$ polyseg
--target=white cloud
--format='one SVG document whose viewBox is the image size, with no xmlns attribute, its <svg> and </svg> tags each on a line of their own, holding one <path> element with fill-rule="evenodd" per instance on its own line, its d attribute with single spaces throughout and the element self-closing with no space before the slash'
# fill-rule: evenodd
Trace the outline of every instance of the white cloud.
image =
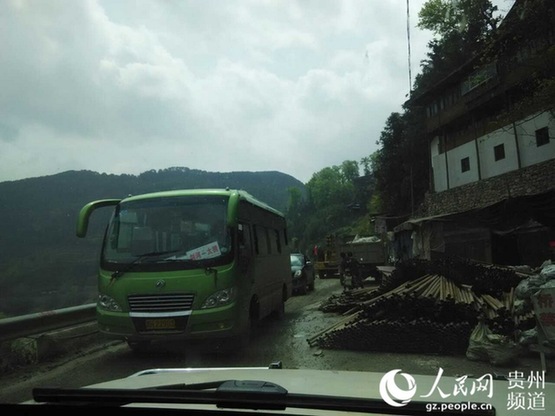
<svg viewBox="0 0 555 416">
<path fill-rule="evenodd" d="M 288 1 L 195 1 L 163 2 L 19 0 L 0 3 L 0 65 L 0 112 L 0 181 L 46 175 L 70 169 L 87 169 L 111 173 L 138 173 L 151 169 L 179 166 L 216 171 L 249 170 L 280 170 L 306 182 L 317 170 L 349 160 L 358 160 L 376 150 L 375 142 L 390 112 L 399 110 L 408 90 L 405 0 L 370 2 L 360 0 Z M 413 31 L 413 75 L 423 57 L 427 35 Z M 414 27 L 419 1 L 412 4 Z"/>
</svg>

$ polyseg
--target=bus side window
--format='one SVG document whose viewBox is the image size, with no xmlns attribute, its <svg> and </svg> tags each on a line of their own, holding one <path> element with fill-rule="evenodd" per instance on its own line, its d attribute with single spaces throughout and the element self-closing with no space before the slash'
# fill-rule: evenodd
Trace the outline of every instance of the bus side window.
<svg viewBox="0 0 555 416">
<path fill-rule="evenodd" d="M 277 252 L 280 253 L 282 252 L 279 231 L 274 229 L 275 240 L 277 248 Z"/>
<path fill-rule="evenodd" d="M 254 227 L 255 244 L 256 254 L 265 255 L 271 254 L 270 242 L 268 238 L 268 230 L 263 226 L 259 226 L 255 225 Z"/>
<path fill-rule="evenodd" d="M 276 254 L 278 253 L 277 248 L 277 243 L 274 237 L 274 230 L 270 228 L 266 228 L 267 233 L 268 249 L 268 254 Z"/>
<path fill-rule="evenodd" d="M 249 266 L 250 260 L 252 256 L 252 246 L 251 241 L 250 228 L 248 224 L 239 223 L 237 228 L 238 248 L 239 246 L 238 255 L 238 259 L 240 268 L 243 272 L 247 271 Z"/>
<path fill-rule="evenodd" d="M 252 248 L 251 242 L 249 226 L 248 224 L 238 223 L 238 243 L 239 249 L 241 254 L 246 255 L 251 255 L 251 246 Z"/>
<path fill-rule="evenodd" d="M 259 231 L 257 226 L 255 225 L 253 225 L 253 230 L 254 244 L 255 252 L 257 255 L 260 254 L 259 237 L 258 235 Z"/>
<path fill-rule="evenodd" d="M 263 233 L 265 241 L 266 253 L 264 254 L 271 254 L 272 252 L 271 244 L 271 240 L 269 237 L 269 231 L 265 226 L 263 229 Z"/>
</svg>

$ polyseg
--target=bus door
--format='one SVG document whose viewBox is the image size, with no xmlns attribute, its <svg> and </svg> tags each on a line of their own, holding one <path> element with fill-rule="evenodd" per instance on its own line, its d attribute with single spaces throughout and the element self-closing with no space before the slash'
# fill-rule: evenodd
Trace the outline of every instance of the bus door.
<svg viewBox="0 0 555 416">
<path fill-rule="evenodd" d="M 270 313 L 274 307 L 274 295 L 276 291 L 275 282 L 276 269 L 275 266 L 275 257 L 272 256 L 268 230 L 268 228 L 262 225 L 257 224 L 252 226 L 254 242 L 255 288 L 259 298 L 260 310 L 260 318 L 264 317 Z"/>
<path fill-rule="evenodd" d="M 254 284 L 253 259 L 253 249 L 250 225 L 241 221 L 238 225 L 238 263 L 242 281 L 247 282 L 250 288 Z"/>
</svg>

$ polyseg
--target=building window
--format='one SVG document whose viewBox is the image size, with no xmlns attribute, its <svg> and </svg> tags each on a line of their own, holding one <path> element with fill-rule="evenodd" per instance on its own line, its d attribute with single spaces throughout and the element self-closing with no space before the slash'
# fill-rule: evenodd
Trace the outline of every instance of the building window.
<svg viewBox="0 0 555 416">
<path fill-rule="evenodd" d="M 535 131 L 536 141 L 537 148 L 538 147 L 545 145 L 549 143 L 549 132 L 548 127 L 544 127 Z"/>
<path fill-rule="evenodd" d="M 468 157 L 461 159 L 461 168 L 462 172 L 465 172 L 470 170 L 470 166 L 469 157 Z"/>
<path fill-rule="evenodd" d="M 500 160 L 505 159 L 505 157 L 504 144 L 501 144 L 494 147 L 494 153 L 495 161 L 499 161 Z"/>
</svg>

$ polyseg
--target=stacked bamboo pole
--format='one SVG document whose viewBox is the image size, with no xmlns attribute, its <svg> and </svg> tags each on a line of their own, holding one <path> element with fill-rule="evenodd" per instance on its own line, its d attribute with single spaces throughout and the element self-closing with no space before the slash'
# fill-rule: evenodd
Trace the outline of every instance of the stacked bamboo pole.
<svg viewBox="0 0 555 416">
<path fill-rule="evenodd" d="M 514 287 L 508 292 L 504 292 L 501 298 L 485 293 L 476 294 L 471 285 L 457 283 L 439 274 L 430 273 L 404 283 L 382 294 L 378 290 L 361 289 L 334 299 L 334 302 L 342 303 L 341 311 L 345 317 L 331 327 L 319 332 L 307 340 L 310 346 L 318 345 L 325 348 L 367 349 L 374 350 L 381 347 L 390 351 L 399 350 L 427 352 L 448 352 L 466 345 L 471 331 L 478 318 L 498 320 L 497 327 L 502 330 L 503 325 L 507 326 L 507 316 L 513 317 L 512 326 L 518 324 L 518 318 L 514 317 Z M 381 342 L 391 336 L 393 340 L 385 346 Z M 420 340 L 422 346 L 415 345 L 415 340 Z M 405 339 L 406 345 L 401 345 Z"/>
</svg>

